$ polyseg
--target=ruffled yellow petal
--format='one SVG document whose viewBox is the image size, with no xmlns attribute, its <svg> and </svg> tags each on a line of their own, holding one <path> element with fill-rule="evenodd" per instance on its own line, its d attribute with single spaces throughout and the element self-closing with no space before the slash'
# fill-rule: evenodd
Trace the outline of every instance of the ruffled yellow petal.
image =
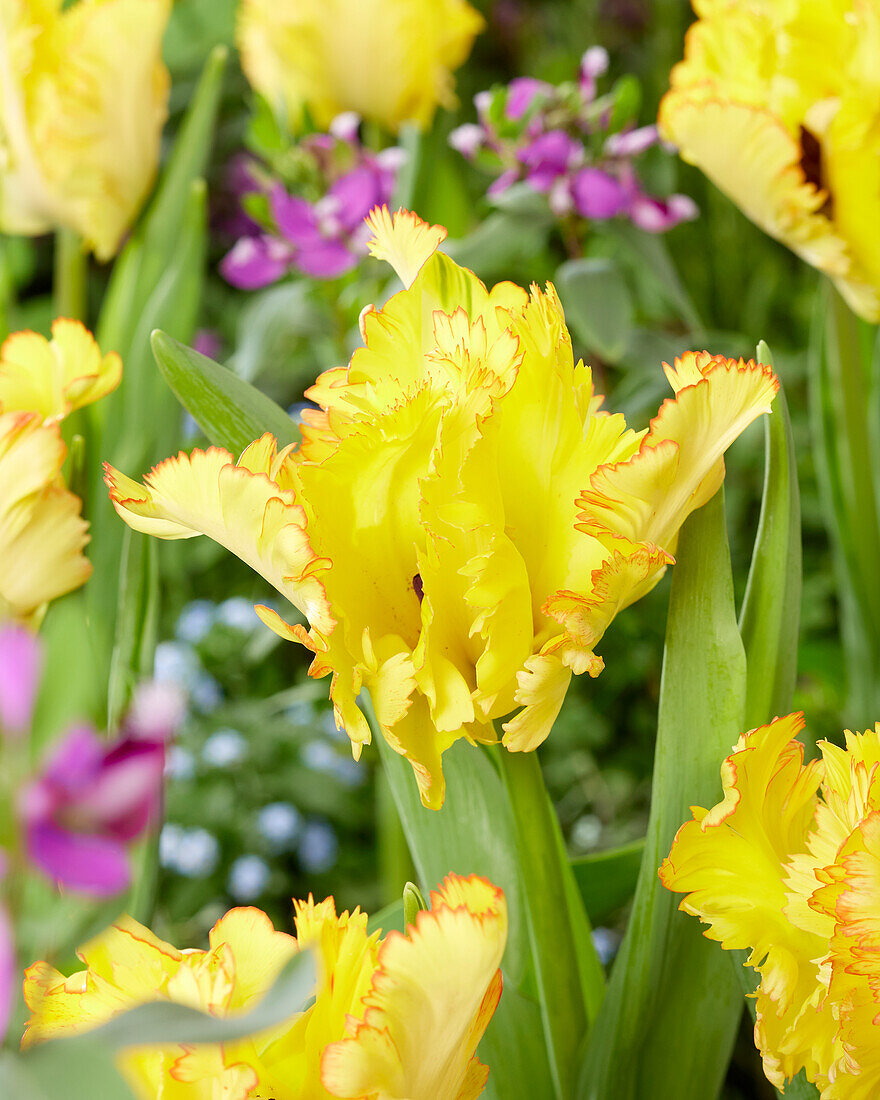
<svg viewBox="0 0 880 1100">
<path fill-rule="evenodd" d="M 297 126 L 305 109 L 322 128 L 343 111 L 351 111 L 394 130 L 407 121 L 427 128 L 437 106 L 454 105 L 452 71 L 464 62 L 484 21 L 465 0 L 396 0 L 392 5 L 378 0 L 300 0 L 295 4 L 280 4 L 272 0 L 245 0 L 238 11 L 237 38 L 244 70 L 252 86 L 267 99 L 276 111 Z"/>
<path fill-rule="evenodd" d="M 372 233 L 367 246 L 371 255 L 390 264 L 408 290 L 422 266 L 435 252 L 447 235 L 446 229 L 441 226 L 431 226 L 410 211 L 400 210 L 393 215 L 383 206 L 374 209 L 365 221 Z"/>
<path fill-rule="evenodd" d="M 439 892 L 432 894 L 432 910 L 420 912 L 405 936 L 392 931 L 383 942 L 362 1020 L 349 1019 L 346 1039 L 328 1046 L 322 1058 L 322 1082 L 332 1095 L 342 1097 L 374 1096 L 379 1100 L 456 1100 L 480 1094 L 474 1090 L 484 1080 L 484 1066 L 473 1067 L 475 1050 L 501 994 L 499 966 L 507 937 L 507 913 L 503 894 L 481 878 L 453 879 L 451 875 Z"/>
<path fill-rule="evenodd" d="M 57 424 L 41 425 L 38 414 L 28 413 L 0 413 L 0 620 L 10 618 L 25 621 L 38 620 L 49 601 L 83 584 L 91 574 L 91 566 L 81 552 L 88 541 L 87 524 L 81 517 L 81 500 L 66 489 L 60 475 L 66 452 Z"/>
<path fill-rule="evenodd" d="M 161 43 L 170 10 L 170 0 L 82 0 L 72 5 L 28 3 L 23 0 L 7 0 L 0 9 L 0 142 L 5 167 L 0 175 L 0 228 L 9 233 L 40 233 L 63 225 L 77 231 L 102 261 L 112 257 L 152 184 L 158 161 L 160 134 L 165 119 L 169 80 L 161 59 Z"/>
<path fill-rule="evenodd" d="M 60 319 L 53 322 L 51 342 L 35 332 L 19 332 L 9 336 L 0 349 L 0 409 L 6 412 L 19 411 L 35 411 L 45 420 L 61 419 L 76 409 L 93 402 L 113 391 L 121 379 L 122 361 L 114 351 L 103 357 L 91 333 L 78 321 Z"/>
<path fill-rule="evenodd" d="M 664 135 L 679 146 L 683 159 L 695 164 L 758 225 L 830 277 L 855 310 L 872 321 L 880 318 L 880 245 L 863 227 L 880 219 L 880 135 L 876 123 L 880 107 L 875 63 L 880 47 L 880 12 L 874 4 L 854 0 L 794 0 L 787 4 L 697 4 L 701 19 L 688 33 L 684 61 L 673 70 L 670 91 L 661 103 L 659 120 Z"/>
<path fill-rule="evenodd" d="M 271 436 L 249 446 L 237 464 L 230 452 L 214 447 L 161 462 L 146 477 L 143 487 L 107 465 L 105 479 L 116 511 L 133 529 L 168 539 L 188 538 L 204 533 L 240 557 L 308 617 L 319 638 L 330 633 L 334 625 L 318 574 L 328 565 L 313 552 L 305 531 L 305 520 L 295 487 L 296 481 L 289 465 L 285 465 L 286 452 L 277 453 Z"/>
</svg>

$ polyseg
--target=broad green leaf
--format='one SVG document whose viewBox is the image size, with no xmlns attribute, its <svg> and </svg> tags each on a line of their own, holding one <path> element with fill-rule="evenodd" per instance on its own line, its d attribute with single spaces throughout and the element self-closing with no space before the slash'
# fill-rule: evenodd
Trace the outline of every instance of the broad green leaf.
<svg viewBox="0 0 880 1100">
<path fill-rule="evenodd" d="M 7 1100 L 134 1100 L 133 1095 L 114 1065 L 112 1050 L 94 1041 L 78 1040 L 44 1044 L 23 1055 L 0 1054 L 0 1095 Z"/>
<path fill-rule="evenodd" d="M 239 378 L 228 369 L 175 340 L 162 331 L 156 331 L 152 337 L 152 348 L 161 373 L 178 400 L 197 421 L 213 444 L 227 448 L 237 456 L 253 441 L 266 432 L 273 434 L 281 447 L 298 441 L 299 433 L 295 424 L 283 409 L 251 384 Z"/>
<path fill-rule="evenodd" d="M 497 211 L 492 213 L 464 238 L 449 241 L 442 247 L 458 264 L 473 271 L 482 279 L 506 275 L 511 268 L 531 260 L 544 247 L 549 236 L 552 222 L 546 211 L 543 218 L 531 216 L 525 217 L 503 211 Z"/>
<path fill-rule="evenodd" d="M 108 728 L 115 729 L 122 718 L 136 684 L 152 672 L 157 633 L 158 603 L 158 567 L 155 541 L 126 528 L 123 538 L 121 563 L 119 578 L 116 633 L 109 674 Z"/>
<path fill-rule="evenodd" d="M 450 873 L 484 875 L 505 891 L 509 917 L 508 944 L 502 964 L 505 988 L 495 1014 L 479 1047 L 480 1057 L 491 1069 L 485 1100 L 504 1100 L 518 1095 L 546 1097 L 550 1075 L 530 953 L 527 922 L 511 809 L 499 774 L 486 754 L 461 741 L 444 754 L 443 761 L 447 782 L 446 802 L 440 811 L 428 810 L 421 804 L 410 764 L 394 752 L 377 730 L 374 736 L 398 809 L 423 890 L 433 889 Z"/>
<path fill-rule="evenodd" d="M 274 1027 L 305 1010 L 313 997 L 317 978 L 314 958 L 310 951 L 300 951 L 288 961 L 271 987 L 255 1007 L 245 1013 L 222 1018 L 204 1013 L 182 1004 L 160 1001 L 140 1005 L 114 1017 L 105 1024 L 89 1033 L 89 1038 L 116 1050 L 139 1045 L 194 1044 L 232 1042 Z M 63 1040 L 72 1045 L 79 1040 Z"/>
<path fill-rule="evenodd" d="M 402 897 L 369 916 L 367 925 L 368 935 L 381 930 L 384 937 L 390 930 L 396 930 L 402 933 L 405 929 L 404 906 Z"/>
<path fill-rule="evenodd" d="M 735 615 L 722 490 L 709 503 L 690 516 L 681 530 L 672 580 L 661 685 L 650 818 L 634 903 L 623 943 L 613 967 L 606 997 L 591 1035 L 578 1095 L 583 1100 L 681 1100 L 682 1096 L 714 1100 L 722 1084 L 743 1005 L 742 994 L 728 958 L 718 945 L 703 938 L 699 921 L 678 911 L 679 898 L 662 886 L 656 873 L 691 805 L 713 806 L 719 799 L 721 762 L 742 730 L 746 687 L 745 659 Z"/>
<path fill-rule="evenodd" d="M 593 973 L 584 973 L 577 951 L 575 936 L 582 946 L 592 947 L 591 931 L 585 918 L 580 897 L 568 880 L 572 878 L 555 812 L 545 786 L 537 752 L 515 753 L 497 749 L 514 822 L 520 874 L 524 888 L 526 917 L 553 1083 L 558 1100 L 571 1096 L 576 1076 L 577 1057 L 587 1031 L 588 1013 L 594 1018 L 605 983 L 602 969 L 593 952 Z"/>
<path fill-rule="evenodd" d="M 753 728 L 790 711 L 796 679 L 801 587 L 801 556 L 800 506 L 795 455 L 787 404 L 781 387 L 771 413 L 765 420 L 765 477 L 761 510 L 747 585 L 740 616 L 740 629 L 747 660 L 747 686 L 745 728 Z M 773 366 L 773 359 L 763 341 L 758 347 L 758 361 Z"/>
<path fill-rule="evenodd" d="M 645 843 L 644 838 L 619 847 L 582 856 L 572 860 L 571 865 L 589 920 L 595 926 L 604 922 L 625 904 L 634 894 Z"/>
<path fill-rule="evenodd" d="M 267 369 L 280 363 L 290 363 L 295 346 L 325 335 L 332 327 L 333 322 L 325 305 L 317 300 L 307 279 L 282 283 L 251 295 L 244 303 L 236 325 L 236 351 L 228 364 L 240 378 L 252 382 L 263 374 Z M 301 365 L 301 389 L 313 381 L 315 372 L 314 360 L 309 356 Z M 296 379 L 286 375 L 292 382 Z"/>
<path fill-rule="evenodd" d="M 623 275 L 615 262 L 604 258 L 588 258 L 567 261 L 556 272 L 555 283 L 564 309 L 567 322 L 587 348 L 610 362 L 617 362 L 624 354 L 631 339 L 634 326 L 634 308 L 631 294 Z"/>
</svg>

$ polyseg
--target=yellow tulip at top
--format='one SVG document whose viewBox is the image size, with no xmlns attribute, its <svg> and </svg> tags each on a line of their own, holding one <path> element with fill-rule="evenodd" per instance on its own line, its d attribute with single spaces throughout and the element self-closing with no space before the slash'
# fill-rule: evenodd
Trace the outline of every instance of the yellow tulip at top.
<svg viewBox="0 0 880 1100">
<path fill-rule="evenodd" d="M 161 131 L 167 114 L 169 78 L 161 59 L 162 39 L 170 10 L 170 0 L 78 0 L 70 5 L 58 0 L 0 0 L 0 232 L 34 235 L 63 227 L 76 231 L 101 261 L 113 257 L 150 189 L 157 169 Z"/>
<path fill-rule="evenodd" d="M 77 321 L 59 319 L 52 324 L 52 340 L 28 330 L 10 335 L 0 349 L 0 622 L 11 619 L 37 625 L 49 601 L 85 583 L 92 570 L 84 555 L 88 524 L 81 518 L 82 501 L 67 489 L 61 470 L 68 451 L 61 437 L 60 421 L 71 412 L 111 392 L 120 382 L 122 365 L 117 353 L 103 355 L 91 334 Z"/>
<path fill-rule="evenodd" d="M 672 70 L 671 89 L 661 102 L 659 120 L 663 135 L 678 146 L 682 157 L 700 168 L 751 220 L 831 278 L 852 308 L 867 320 L 880 321 L 880 38 L 879 0 L 692 0 L 699 19 L 688 31 L 684 60 Z"/>
<path fill-rule="evenodd" d="M 177 1100 L 332 1100 L 474 1100 L 483 1092 L 490 1070 L 474 1054 L 502 994 L 501 962 L 508 934 L 505 894 L 483 878 L 449 875 L 405 932 L 367 933 L 367 915 L 357 910 L 336 915 L 333 899 L 295 903 L 296 938 L 275 930 L 267 916 L 256 908 L 231 909 L 212 929 L 208 951 L 180 951 L 126 916 L 77 953 L 86 968 L 67 978 L 43 961 L 25 971 L 24 995 L 32 1014 L 23 1045 L 86 1032 L 126 1009 L 151 1000 L 173 1001 L 225 1018 L 254 1007 L 296 951 L 313 948 L 319 976 L 314 1001 L 303 1013 L 251 1038 L 221 1045 L 138 1048 L 120 1056 L 121 1069 L 138 1098 Z"/>
<path fill-rule="evenodd" d="M 305 617 L 289 623 L 265 606 L 257 611 L 271 628 L 313 650 L 312 676 L 329 675 L 337 723 L 349 733 L 356 758 L 371 732 L 356 700 L 361 688 L 369 689 L 379 727 L 390 746 L 411 760 L 424 804 L 437 808 L 445 795 L 440 755 L 458 739 L 495 743 L 495 720 L 504 718 L 504 744 L 511 750 L 533 750 L 548 736 L 573 674 L 599 675 L 604 663 L 594 649 L 616 612 L 652 588 L 673 558 L 678 529 L 688 514 L 712 497 L 724 477 L 723 453 L 748 423 L 768 409 L 779 384 L 769 367 L 691 352 L 665 370 L 675 396 L 666 401 L 648 429 L 632 431 L 621 416 L 603 411 L 588 367 L 575 361 L 557 292 L 502 283 L 490 290 L 437 249 L 446 232 L 402 211 L 392 217 L 384 207 L 371 216 L 374 255 L 391 262 L 405 286 L 384 305 L 362 313 L 363 344 L 347 366 L 330 370 L 306 393 L 321 409 L 305 413 L 302 446 L 278 451 L 271 435 L 254 442 L 239 459 L 217 447 L 164 461 L 146 476 L 144 486 L 108 467 L 107 480 L 116 510 L 133 529 L 170 539 L 206 533 L 261 573 Z"/>
<path fill-rule="evenodd" d="M 298 126 L 305 108 L 318 127 L 326 127 L 337 114 L 352 111 L 395 132 L 405 121 L 427 128 L 438 106 L 455 106 L 453 72 L 467 59 L 475 36 L 483 27 L 482 17 L 464 0 L 241 0 L 237 25 L 237 39 L 244 71 L 253 88 L 266 98 L 275 111 L 286 117 L 293 126 Z"/>
<path fill-rule="evenodd" d="M 704 934 L 725 948 L 751 950 L 747 963 L 760 972 L 754 1038 L 768 1079 L 779 1088 L 803 1069 L 825 1100 L 875 1100 L 880 1093 L 880 725 L 861 734 L 845 732 L 845 749 L 820 741 L 821 759 L 803 765 L 803 745 L 795 739 L 804 724 L 802 714 L 792 714 L 743 735 L 721 768 L 724 797 L 711 811 L 692 806 L 693 820 L 683 825 L 659 874 L 665 886 L 686 895 L 679 908 L 709 925 Z"/>
</svg>

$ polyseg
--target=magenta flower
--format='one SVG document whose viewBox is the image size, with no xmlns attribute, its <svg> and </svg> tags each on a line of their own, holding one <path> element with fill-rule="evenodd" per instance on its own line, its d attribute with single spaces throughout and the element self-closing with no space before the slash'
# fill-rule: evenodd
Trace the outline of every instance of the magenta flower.
<svg viewBox="0 0 880 1100">
<path fill-rule="evenodd" d="M 267 197 L 273 226 L 244 234 L 221 262 L 221 272 L 228 282 L 242 289 L 255 289 L 277 281 L 292 269 L 320 280 L 338 277 L 355 267 L 367 253 L 364 219 L 373 207 L 389 203 L 405 152 L 394 146 L 375 154 L 361 145 L 358 136 L 359 117 L 350 112 L 337 117 L 326 134 L 310 134 L 299 143 L 296 155 L 307 165 L 310 193 L 293 193 L 280 181 L 259 187 Z"/>
<path fill-rule="evenodd" d="M 34 635 L 20 626 L 8 626 L 0 630 L 0 732 L 8 736 L 20 736 L 30 728 L 41 664 L 41 655 L 39 645 Z"/>
<path fill-rule="evenodd" d="M 628 215 L 633 224 L 646 232 L 657 233 L 665 232 L 684 221 L 694 220 L 698 215 L 698 209 L 691 197 L 681 194 L 674 194 L 663 200 L 640 192 L 630 201 Z"/>
<path fill-rule="evenodd" d="M 542 192 L 549 191 L 556 179 L 564 175 L 572 168 L 583 161 L 584 151 L 582 142 L 576 140 L 564 131 L 552 130 L 541 135 L 519 152 L 518 159 L 527 169 L 526 180 L 533 189 Z"/>
<path fill-rule="evenodd" d="M 159 814 L 165 755 L 165 742 L 128 736 L 109 745 L 101 741 L 90 727 L 80 727 L 72 729 L 53 750 L 43 773 L 22 792 L 20 807 L 30 859 L 49 877 L 70 888 L 96 895 L 109 895 L 125 889 L 131 879 L 126 845 L 156 821 Z"/>
<path fill-rule="evenodd" d="M 526 114 L 538 96 L 553 94 L 554 88 L 544 81 L 529 77 L 518 77 L 511 81 L 508 87 L 508 95 L 505 106 L 505 113 L 510 120 L 519 120 Z"/>
<path fill-rule="evenodd" d="M 627 190 L 620 181 L 607 172 L 595 167 L 586 167 L 580 169 L 571 179 L 571 193 L 574 207 L 582 217 L 594 220 L 603 220 L 611 218 L 624 211 L 628 203 Z"/>
</svg>

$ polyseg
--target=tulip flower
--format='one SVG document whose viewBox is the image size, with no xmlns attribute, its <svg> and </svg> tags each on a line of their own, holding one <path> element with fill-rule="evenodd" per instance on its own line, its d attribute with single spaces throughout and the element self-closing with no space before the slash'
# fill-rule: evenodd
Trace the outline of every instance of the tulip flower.
<svg viewBox="0 0 880 1100">
<path fill-rule="evenodd" d="M 72 729 L 55 748 L 41 774 L 21 794 L 20 807 L 29 855 L 34 864 L 50 878 L 74 889 L 98 896 L 121 892 L 131 881 L 126 845 L 158 820 L 165 758 L 165 741 L 129 736 L 109 745 L 101 741 L 90 727 L 81 727 Z"/>
<path fill-rule="evenodd" d="M 325 127 L 339 114 L 351 111 L 394 132 L 404 123 L 412 122 L 424 129 L 429 125 L 437 107 L 454 105 L 452 72 L 465 61 L 484 20 L 465 0 L 243 0 L 238 15 L 237 36 L 244 72 L 254 89 L 266 98 L 275 111 L 297 127 L 305 111 L 318 126 Z"/>
<path fill-rule="evenodd" d="M 78 322 L 60 318 L 52 324 L 52 340 L 28 331 L 11 334 L 0 348 L 0 622 L 10 619 L 37 625 L 51 600 L 85 583 L 92 569 L 83 555 L 88 526 L 81 516 L 81 500 L 66 488 L 61 472 L 67 452 L 58 423 L 65 415 L 112 392 L 120 381 L 122 365 L 117 353 L 102 354 L 91 334 Z"/>
<path fill-rule="evenodd" d="M 299 950 L 312 947 L 317 957 L 318 979 L 314 1003 L 299 1016 L 253 1038 L 223 1045 L 134 1050 L 121 1055 L 121 1068 L 138 1097 L 222 1095 L 227 1100 L 264 1096 L 287 1100 L 305 1097 L 375 1097 L 380 1100 L 469 1100 L 481 1094 L 490 1070 L 475 1057 L 476 1048 L 502 994 L 500 964 L 506 942 L 507 916 L 504 894 L 484 879 L 450 875 L 431 897 L 431 909 L 420 912 L 405 933 L 367 934 L 367 916 L 358 910 L 336 914 L 334 900 L 295 902 L 296 938 L 274 930 L 268 916 L 254 908 L 233 909 L 212 928 L 207 951 L 180 951 L 126 916 L 78 953 L 86 969 L 67 978 L 42 961 L 26 971 L 25 997 L 32 1014 L 23 1045 L 89 1030 L 127 1007 L 155 999 L 184 1003 L 222 1017 L 249 1008 L 267 991 L 286 962 Z"/>
<path fill-rule="evenodd" d="M 166 114 L 169 80 L 161 59 L 161 43 L 170 10 L 170 0 L 80 0 L 72 5 L 53 0 L 37 4 L 13 0 L 0 10 L 0 128 L 4 142 L 4 159 L 0 174 L 0 230 L 9 233 L 38 234 L 64 226 L 77 232 L 101 261 L 112 257 L 149 191 L 157 168 L 160 137 Z"/>
<path fill-rule="evenodd" d="M 771 369 L 693 352 L 665 370 L 674 391 L 646 432 L 628 429 L 622 416 L 603 412 L 588 367 L 576 362 L 555 288 L 524 290 L 505 282 L 490 290 L 436 249 L 446 232 L 402 211 L 392 218 L 384 208 L 371 216 L 373 254 L 392 263 L 406 287 L 381 308 L 362 314 L 364 344 L 347 367 L 325 372 L 307 394 L 322 408 L 304 413 L 303 446 L 278 452 L 271 435 L 252 443 L 239 459 L 218 447 L 172 458 L 154 468 L 142 486 L 107 466 L 107 481 L 117 513 L 134 529 L 169 539 L 206 533 L 254 567 L 309 621 L 310 631 L 263 606 L 256 609 L 268 626 L 313 650 L 312 676 L 334 675 L 330 689 L 338 724 L 348 731 L 356 757 L 371 733 L 355 699 L 363 686 L 369 689 L 382 734 L 413 765 L 425 805 L 439 806 L 443 799 L 441 753 L 459 738 L 490 743 L 497 740 L 493 720 L 523 707 L 505 726 L 504 744 L 512 750 L 533 750 L 548 736 L 573 673 L 597 675 L 604 665 L 594 648 L 617 611 L 650 589 L 673 558 L 678 527 L 716 491 L 724 476 L 723 452 L 750 421 L 769 408 L 778 385 Z"/>
<path fill-rule="evenodd" d="M 9 336 L 0 348 L 0 409 L 4 412 L 37 412 L 44 421 L 60 420 L 75 410 L 100 399 L 114 390 L 121 380 L 122 362 L 116 351 L 103 356 L 93 336 L 80 322 L 61 318 L 54 321 L 51 326 L 52 340 L 30 331 L 17 332 Z"/>
<path fill-rule="evenodd" d="M 876 77 L 880 54 L 880 12 L 876 4 L 849 0 L 817 5 L 808 0 L 787 3 L 693 4 L 701 18 L 688 32 L 684 59 L 671 73 L 671 89 L 661 103 L 659 119 L 664 136 L 679 147 L 682 157 L 700 168 L 751 220 L 831 278 L 852 309 L 868 320 L 880 320 L 880 241 L 865 228 L 880 222 L 880 138 Z"/>
<path fill-rule="evenodd" d="M 846 749 L 820 741 L 822 757 L 804 766 L 802 744 L 795 739 L 804 724 L 802 714 L 792 714 L 742 735 L 721 769 L 724 798 L 711 810 L 693 807 L 693 819 L 682 826 L 659 873 L 665 886 L 686 895 L 679 907 L 709 925 L 703 934 L 729 949 L 749 949 L 747 963 L 761 974 L 756 1003 L 755 1039 L 768 1079 L 779 1088 L 803 1069 L 825 1100 L 869 1100 L 880 1092 L 880 917 L 880 725 L 859 735 L 846 731 Z"/>
</svg>

